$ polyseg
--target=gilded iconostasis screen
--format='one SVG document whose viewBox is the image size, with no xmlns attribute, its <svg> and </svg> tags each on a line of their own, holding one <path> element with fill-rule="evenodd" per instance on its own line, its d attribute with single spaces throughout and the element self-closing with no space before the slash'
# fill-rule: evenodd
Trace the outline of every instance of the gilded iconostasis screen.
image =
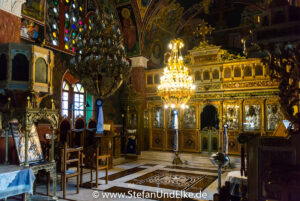
<svg viewBox="0 0 300 201">
<path fill-rule="evenodd" d="M 279 105 L 275 104 L 270 104 L 268 105 L 267 106 L 267 130 L 275 130 L 282 119 L 282 114 L 281 114 Z"/>
<path fill-rule="evenodd" d="M 196 127 L 196 107 L 194 106 L 190 106 L 190 107 L 184 110 L 184 128 L 193 129 L 197 128 Z"/>
<path fill-rule="evenodd" d="M 235 130 L 239 128 L 239 106 L 237 105 L 227 105 L 226 108 L 226 124 L 228 125 L 228 129 Z"/>
<path fill-rule="evenodd" d="M 259 130 L 261 127 L 261 116 L 260 118 L 261 110 L 261 106 L 259 105 L 245 105 L 245 115 L 244 130 Z"/>
<path fill-rule="evenodd" d="M 28 136 L 28 162 L 32 162 L 39 161 L 44 159 L 43 156 L 40 142 L 36 127 L 34 124 L 31 127 L 31 128 L 30 132 Z M 16 148 L 20 164 L 25 162 L 25 136 L 22 132 L 20 128 L 18 123 L 12 123 L 11 126 L 11 132 L 12 132 L 15 143 Z"/>
<path fill-rule="evenodd" d="M 153 108 L 152 119 L 152 127 L 155 128 L 163 128 L 163 121 L 164 117 L 163 114 L 164 110 L 160 107 L 155 107 Z"/>
</svg>

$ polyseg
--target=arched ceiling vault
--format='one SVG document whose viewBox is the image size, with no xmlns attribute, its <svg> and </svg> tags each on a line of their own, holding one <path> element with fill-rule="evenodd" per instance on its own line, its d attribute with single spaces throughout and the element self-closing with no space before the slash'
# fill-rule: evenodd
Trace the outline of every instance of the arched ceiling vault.
<svg viewBox="0 0 300 201">
<path fill-rule="evenodd" d="M 163 55 L 167 50 L 167 45 L 172 38 L 176 37 L 180 37 L 187 41 L 196 41 L 192 38 L 193 30 L 202 18 L 209 21 L 207 22 L 213 26 L 228 27 L 233 27 L 228 25 L 228 21 L 238 21 L 234 24 L 240 24 L 241 13 L 243 12 L 243 8 L 247 7 L 253 10 L 263 10 L 262 0 L 108 0 L 112 3 L 120 23 L 120 26 L 124 35 L 125 41 L 127 47 L 128 57 L 130 57 L 142 55 L 150 59 L 149 66 L 163 66 Z M 228 18 L 227 21 L 224 26 L 222 19 L 220 18 Z M 228 16 L 238 13 L 229 19 Z M 190 45 L 188 48 L 192 48 Z"/>
</svg>

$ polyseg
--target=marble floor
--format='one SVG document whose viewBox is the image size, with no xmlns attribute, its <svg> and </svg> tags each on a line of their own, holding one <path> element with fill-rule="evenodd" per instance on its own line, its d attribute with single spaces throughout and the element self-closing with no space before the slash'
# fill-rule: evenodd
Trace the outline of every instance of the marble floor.
<svg viewBox="0 0 300 201">
<path fill-rule="evenodd" d="M 105 171 L 100 171 L 99 187 L 85 188 L 81 187 L 79 194 L 76 194 L 76 178 L 71 178 L 67 184 L 67 189 L 66 200 L 75 201 L 79 201 L 116 200 L 146 200 L 144 201 L 159 200 L 165 201 L 174 200 L 178 201 L 199 200 L 213 200 L 213 194 L 217 192 L 217 168 L 210 166 L 200 166 L 202 167 L 184 165 L 180 166 L 175 166 L 168 162 L 149 160 L 143 160 L 139 159 L 131 162 L 114 166 L 113 168 L 109 170 L 108 184 L 105 184 Z M 62 200 L 62 192 L 60 186 L 61 177 L 58 177 L 57 194 L 59 200 Z M 38 185 L 36 190 L 37 194 L 45 194 L 46 190 L 45 185 Z M 90 174 L 89 170 L 84 170 L 83 182 L 87 182 L 90 181 Z M 226 178 L 227 172 L 232 170 L 232 169 L 222 172 L 222 181 Z"/>
</svg>

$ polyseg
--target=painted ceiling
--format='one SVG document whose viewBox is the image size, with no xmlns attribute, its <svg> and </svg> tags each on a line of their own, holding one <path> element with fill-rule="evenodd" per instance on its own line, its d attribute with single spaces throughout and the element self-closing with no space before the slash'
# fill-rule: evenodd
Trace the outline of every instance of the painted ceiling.
<svg viewBox="0 0 300 201">
<path fill-rule="evenodd" d="M 168 49 L 168 45 L 171 39 L 178 37 L 182 37 L 186 44 L 185 50 L 191 49 L 199 44 L 200 38 L 195 37 L 193 33 L 196 27 L 202 19 L 203 19 L 218 30 L 220 28 L 229 28 L 239 26 L 242 24 L 242 16 L 245 8 L 252 4 L 263 2 L 265 0 L 252 0 L 248 1 L 240 0 L 130 0 L 111 0 L 118 15 L 123 32 L 126 39 L 125 40 L 129 57 L 139 55 L 143 55 L 150 59 L 147 66 L 154 67 L 163 67 L 163 62 L 164 54 Z"/>
<path fill-rule="evenodd" d="M 202 18 L 215 28 L 232 27 L 241 25 L 241 16 L 248 2 L 257 2 L 265 0 L 175 0 L 103 0 L 108 10 L 113 10 L 115 16 L 118 20 L 123 34 L 128 57 L 143 55 L 150 59 L 148 66 L 159 67 L 163 66 L 163 55 L 168 49 L 168 45 L 171 39 L 178 37 L 182 37 L 186 45 L 185 50 L 190 49 L 199 44 L 200 40 L 192 34 Z M 27 0 L 25 7 L 27 6 L 27 11 L 33 10 L 31 13 L 38 16 L 30 16 L 42 22 L 43 14 L 40 2 L 45 2 L 42 0 Z M 94 0 L 86 0 L 87 9 L 94 9 L 91 2 Z M 239 4 L 233 3 L 235 1 L 239 2 Z M 228 20 L 223 20 L 225 18 Z"/>
</svg>

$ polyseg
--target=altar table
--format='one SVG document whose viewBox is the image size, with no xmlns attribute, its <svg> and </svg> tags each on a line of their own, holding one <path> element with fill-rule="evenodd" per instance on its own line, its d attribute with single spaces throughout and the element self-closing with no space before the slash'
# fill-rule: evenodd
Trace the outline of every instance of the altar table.
<svg viewBox="0 0 300 201">
<path fill-rule="evenodd" d="M 33 192 L 33 186 L 35 179 L 35 177 L 32 170 L 31 169 L 27 167 L 23 167 L 15 165 L 0 165 L 0 199 L 2 199 L 21 194 L 25 193 L 29 193 L 32 194 Z"/>
<path fill-rule="evenodd" d="M 225 180 L 230 182 L 230 193 L 232 196 L 241 197 L 242 197 L 241 186 L 247 186 L 247 177 L 243 176 L 240 175 L 240 171 L 231 171 L 233 172 L 229 172 Z"/>
</svg>

